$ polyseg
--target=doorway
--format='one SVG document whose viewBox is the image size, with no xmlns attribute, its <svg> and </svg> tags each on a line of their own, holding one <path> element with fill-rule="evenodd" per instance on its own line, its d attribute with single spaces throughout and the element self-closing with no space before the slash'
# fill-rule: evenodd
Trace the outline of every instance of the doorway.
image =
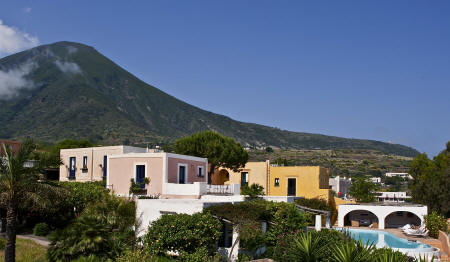
<svg viewBox="0 0 450 262">
<path fill-rule="evenodd" d="M 296 196 L 296 178 L 288 178 L 288 182 L 287 195 L 290 196 Z"/>
</svg>

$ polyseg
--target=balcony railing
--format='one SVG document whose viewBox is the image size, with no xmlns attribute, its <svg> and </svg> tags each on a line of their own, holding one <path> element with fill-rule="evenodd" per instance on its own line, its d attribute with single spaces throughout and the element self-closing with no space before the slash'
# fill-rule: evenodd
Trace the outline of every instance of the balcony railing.
<svg viewBox="0 0 450 262">
<path fill-rule="evenodd" d="M 207 185 L 206 192 L 207 194 L 218 195 L 239 195 L 240 193 L 240 188 L 239 184 L 231 184 L 229 185 Z"/>
<path fill-rule="evenodd" d="M 185 184 L 165 183 L 163 188 L 163 193 L 169 195 L 186 195 L 199 196 L 208 194 L 215 195 L 240 195 L 240 184 L 222 185 L 209 185 L 204 182 L 195 182 L 191 184 Z"/>
</svg>

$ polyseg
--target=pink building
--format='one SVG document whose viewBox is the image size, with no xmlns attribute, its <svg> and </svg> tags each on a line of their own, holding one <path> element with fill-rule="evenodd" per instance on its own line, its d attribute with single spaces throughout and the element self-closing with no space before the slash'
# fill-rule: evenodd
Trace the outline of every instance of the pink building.
<svg viewBox="0 0 450 262">
<path fill-rule="evenodd" d="M 60 167 L 60 172 L 59 181 L 74 181 L 79 182 L 100 181 L 106 178 L 108 167 L 107 162 L 107 158 L 112 155 L 132 153 L 142 153 L 147 152 L 146 148 L 133 147 L 120 145 L 121 146 L 108 146 L 84 148 L 62 149 L 60 151 L 60 157 L 63 163 Z"/>
<path fill-rule="evenodd" d="M 138 182 L 142 183 L 147 177 L 150 181 L 148 185 L 142 184 L 143 195 L 160 195 L 160 198 L 198 198 L 207 191 L 208 171 L 207 173 L 208 159 L 204 158 L 161 152 L 150 152 L 148 153 L 135 153 L 121 154 L 108 156 L 107 185 L 116 195 L 124 196 L 128 196 L 131 183 L 130 180 L 133 179 Z"/>
</svg>

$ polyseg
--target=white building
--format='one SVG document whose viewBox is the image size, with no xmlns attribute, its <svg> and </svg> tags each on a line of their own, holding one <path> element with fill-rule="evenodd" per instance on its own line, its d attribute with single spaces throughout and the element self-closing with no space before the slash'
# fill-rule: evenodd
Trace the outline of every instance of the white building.
<svg viewBox="0 0 450 262">
<path fill-rule="evenodd" d="M 412 176 L 407 173 L 385 173 L 385 177 L 399 177 L 403 178 L 412 179 Z"/>
<path fill-rule="evenodd" d="M 237 203 L 245 201 L 245 196 L 237 194 L 232 195 L 228 194 L 208 194 L 202 195 L 200 199 L 182 199 L 178 198 L 166 199 L 136 199 L 137 207 L 136 214 L 139 219 L 139 227 L 136 232 L 141 236 L 146 233 L 147 229 L 152 222 L 158 219 L 164 214 L 178 214 L 182 213 L 187 214 L 192 214 L 200 212 L 204 209 L 213 205 L 219 205 L 229 203 Z M 224 242 L 217 251 L 223 255 L 227 256 L 231 250 L 232 243 L 237 239 L 238 233 L 232 227 L 232 225 L 224 223 Z M 277 202 L 293 202 L 296 197 L 280 196 L 263 196 L 265 200 Z M 239 242 L 238 242 L 233 250 L 232 261 L 236 261 L 238 256 L 239 248 Z M 266 226 L 263 222 L 263 231 L 265 231 Z M 316 221 L 318 220 L 316 215 Z"/>
<path fill-rule="evenodd" d="M 405 202 L 406 199 L 411 199 L 411 196 L 407 196 L 406 192 L 377 192 L 377 198 L 379 202 Z"/>
<path fill-rule="evenodd" d="M 329 183 L 330 189 L 331 189 L 337 193 L 338 197 L 342 198 L 346 198 L 349 192 L 349 189 L 351 185 L 351 178 L 348 178 L 337 176 L 333 178 L 329 178 Z"/>
<path fill-rule="evenodd" d="M 371 177 L 370 179 L 372 183 L 379 184 L 381 184 L 381 178 L 379 177 Z"/>
<path fill-rule="evenodd" d="M 338 206 L 338 227 L 351 226 L 367 226 L 372 225 L 373 228 L 383 229 L 386 227 L 398 228 L 408 224 L 422 225 L 424 221 L 424 216 L 427 215 L 427 206 L 417 204 L 395 203 L 369 203 L 365 204 L 346 204 Z"/>
</svg>

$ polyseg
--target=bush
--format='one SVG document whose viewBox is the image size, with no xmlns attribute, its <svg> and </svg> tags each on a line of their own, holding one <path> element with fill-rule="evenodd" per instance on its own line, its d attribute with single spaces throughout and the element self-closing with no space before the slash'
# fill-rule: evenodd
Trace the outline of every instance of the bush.
<svg viewBox="0 0 450 262">
<path fill-rule="evenodd" d="M 3 250 L 4 249 L 6 244 L 6 240 L 5 239 L 0 237 L 0 250 Z"/>
<path fill-rule="evenodd" d="M 122 254 L 119 258 L 117 258 L 116 262 L 166 262 L 175 261 L 175 259 L 169 257 L 163 256 L 158 257 L 156 256 L 151 256 L 149 253 L 142 249 L 139 249 L 135 250 L 128 250 Z"/>
<path fill-rule="evenodd" d="M 144 242 L 148 246 L 150 254 L 159 255 L 165 255 L 169 251 L 177 251 L 181 253 L 185 252 L 191 254 L 196 252 L 199 248 L 203 247 L 212 253 L 221 234 L 222 225 L 219 220 L 214 218 L 208 213 L 197 213 L 192 215 L 184 214 L 175 214 L 171 215 L 167 214 L 162 215 L 158 220 L 152 222 L 148 229 L 148 231 L 144 238 Z"/>
<path fill-rule="evenodd" d="M 286 233 L 301 231 L 305 231 L 310 214 L 301 212 L 298 211 L 294 204 L 281 202 L 272 204 L 271 211 L 271 222 L 267 232 L 266 233 L 266 243 L 270 246 L 275 246 L 278 237 Z"/>
<path fill-rule="evenodd" d="M 220 261 L 220 257 L 218 255 L 214 256 L 210 256 L 209 252 L 208 251 L 205 247 L 202 247 L 198 249 L 193 253 L 189 253 L 183 252 L 178 259 L 179 261 L 188 262 L 211 262 Z"/>
<path fill-rule="evenodd" d="M 126 250 L 134 247 L 136 240 L 134 228 L 136 224 L 136 217 L 135 202 L 109 195 L 106 195 L 101 202 L 93 203 L 86 207 L 82 214 L 73 223 L 63 230 L 56 230 L 50 237 L 51 242 L 47 254 L 49 261 L 57 261 L 69 259 L 73 260 L 81 257 L 90 255 L 95 256 L 99 260 L 114 259 L 118 257 Z"/>
<path fill-rule="evenodd" d="M 304 198 L 300 198 L 295 200 L 295 203 L 299 205 L 314 209 L 329 211 L 333 211 L 333 209 L 332 207 L 326 200 L 318 198 L 310 198 L 312 199 Z"/>
<path fill-rule="evenodd" d="M 256 198 L 264 195 L 264 189 L 261 185 L 257 184 L 252 184 L 250 187 L 246 185 L 242 186 L 241 190 L 241 194 L 244 195 L 248 196 L 250 198 Z"/>
<path fill-rule="evenodd" d="M 45 223 L 39 223 L 35 225 L 33 230 L 33 234 L 37 236 L 45 236 L 49 234 L 50 230 L 49 226 Z"/>
<path fill-rule="evenodd" d="M 439 234 L 439 230 L 446 232 L 448 232 L 448 225 L 446 219 L 438 214 L 435 210 L 432 213 L 426 216 L 425 217 L 425 223 L 431 237 L 438 238 Z"/>
</svg>

